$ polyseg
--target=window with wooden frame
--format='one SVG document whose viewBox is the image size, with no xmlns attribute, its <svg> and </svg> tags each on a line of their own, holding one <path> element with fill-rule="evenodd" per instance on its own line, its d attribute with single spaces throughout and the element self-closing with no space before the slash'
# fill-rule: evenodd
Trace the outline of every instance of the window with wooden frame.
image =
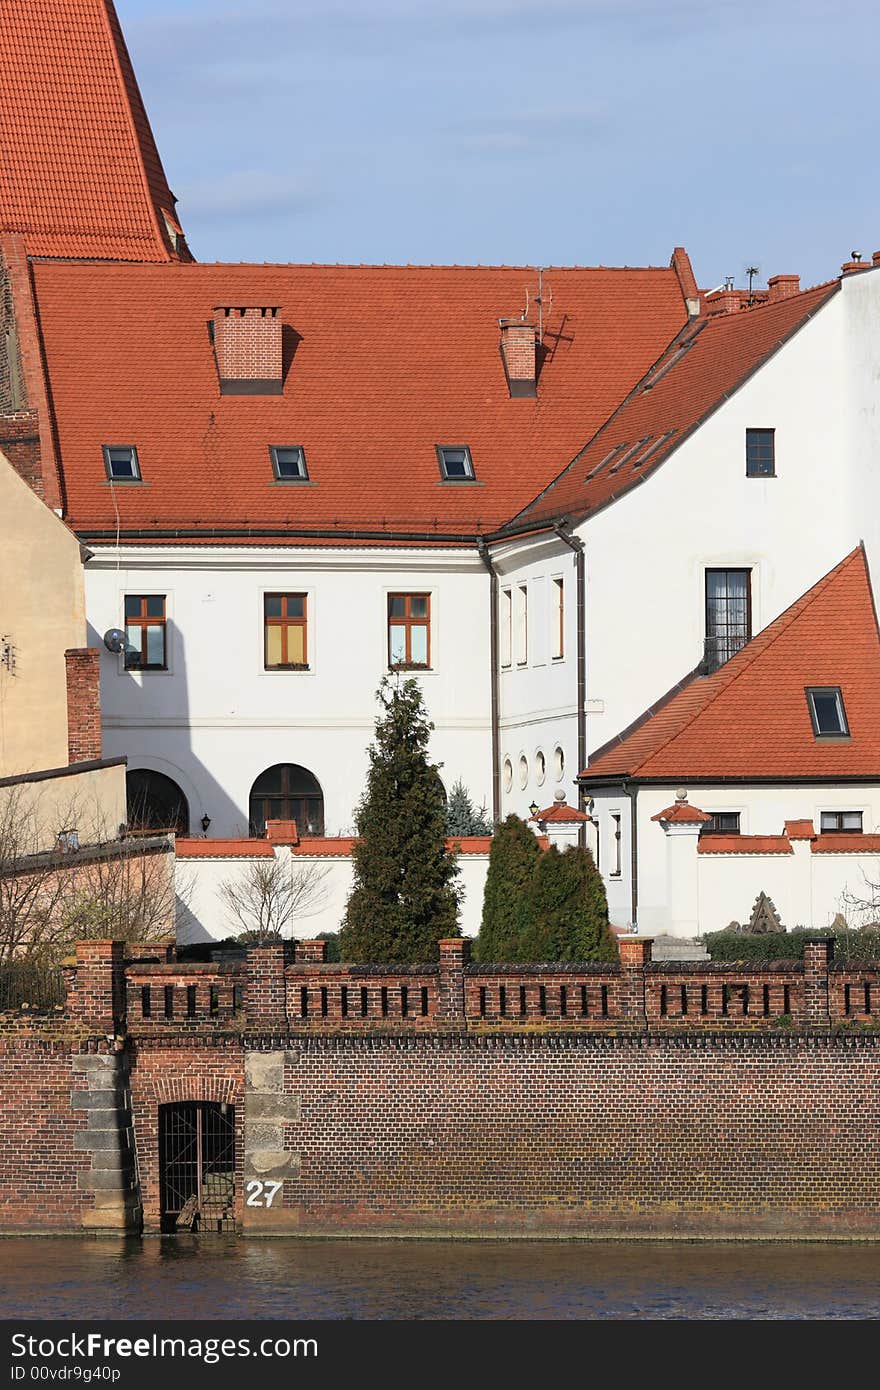
<svg viewBox="0 0 880 1390">
<path fill-rule="evenodd" d="M 388 594 L 388 664 L 391 669 L 426 669 L 430 667 L 431 655 L 430 632 L 430 594 Z"/>
<path fill-rule="evenodd" d="M 859 811 L 820 812 L 820 833 L 863 833 L 863 813 Z"/>
<path fill-rule="evenodd" d="M 276 593 L 264 595 L 264 665 L 267 670 L 299 671 L 308 669 L 307 616 L 307 595 L 303 593 Z"/>
<path fill-rule="evenodd" d="M 564 582 L 562 578 L 553 578 L 551 592 L 553 604 L 553 610 L 551 620 L 554 637 L 553 660 L 563 659 L 564 653 Z"/>
<path fill-rule="evenodd" d="M 167 670 L 166 614 L 166 595 L 125 595 L 124 602 L 125 634 L 124 667 L 128 670 Z"/>
<path fill-rule="evenodd" d="M 710 819 L 703 823 L 700 831 L 701 835 L 725 834 L 730 835 L 739 835 L 741 831 L 741 812 L 723 811 L 709 813 Z"/>
</svg>

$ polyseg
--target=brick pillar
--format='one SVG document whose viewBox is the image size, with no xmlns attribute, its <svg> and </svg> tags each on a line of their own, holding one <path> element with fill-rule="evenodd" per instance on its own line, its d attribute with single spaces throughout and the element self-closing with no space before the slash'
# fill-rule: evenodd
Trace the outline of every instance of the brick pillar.
<svg viewBox="0 0 880 1390">
<path fill-rule="evenodd" d="M 471 940 L 464 938 L 450 938 L 439 941 L 440 960 L 439 967 L 439 1016 L 445 1020 L 454 1020 L 463 1022 L 465 1017 L 464 994 L 464 967 L 470 962 Z"/>
<path fill-rule="evenodd" d="M 258 947 L 248 947 L 246 953 L 245 986 L 245 1013 L 249 1027 L 268 1031 L 287 1030 L 287 1017 L 285 963 L 285 947 L 283 943 L 270 946 Z"/>
<path fill-rule="evenodd" d="M 294 949 L 294 963 L 299 964 L 325 964 L 327 959 L 327 942 L 322 939 L 311 939 L 304 941 L 296 941 Z"/>
<path fill-rule="evenodd" d="M 70 649 L 65 652 L 67 687 L 68 747 L 69 764 L 100 759 L 102 755 L 101 729 L 99 653 L 97 649 Z"/>
<path fill-rule="evenodd" d="M 623 936 L 618 938 L 621 969 L 621 1003 L 622 1011 L 627 1020 L 638 1025 L 646 1031 L 648 1027 L 646 1005 L 645 968 L 652 958 L 652 939 L 647 937 L 631 937 Z"/>
<path fill-rule="evenodd" d="M 829 984 L 828 969 L 833 956 L 834 937 L 806 940 L 804 947 L 804 1021 L 807 1032 L 830 1032 Z"/>
<path fill-rule="evenodd" d="M 76 942 L 76 979 L 68 997 L 68 1012 L 84 1026 L 106 1035 L 122 1031 L 125 1026 L 125 942 L 105 939 Z"/>
</svg>

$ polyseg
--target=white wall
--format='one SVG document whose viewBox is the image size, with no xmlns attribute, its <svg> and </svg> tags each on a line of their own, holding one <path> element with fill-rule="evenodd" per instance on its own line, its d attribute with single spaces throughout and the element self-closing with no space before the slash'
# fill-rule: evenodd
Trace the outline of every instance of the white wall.
<svg viewBox="0 0 880 1390">
<path fill-rule="evenodd" d="M 435 729 L 430 749 L 448 789 L 461 776 L 477 804 L 491 804 L 489 577 L 476 552 L 376 551 L 126 547 L 119 568 L 113 548 L 98 548 L 86 571 L 86 602 L 92 642 L 102 648 L 102 696 L 105 755 L 127 754 L 130 769 L 144 767 L 163 772 L 179 784 L 189 799 L 192 831 L 207 812 L 212 838 L 247 835 L 249 790 L 258 775 L 278 761 L 307 767 L 322 785 L 327 834 L 349 833 L 367 773 L 367 753 L 378 708 L 374 694 L 386 669 L 387 594 L 394 591 L 431 593 L 432 670 L 417 673 Z M 168 672 L 125 672 L 121 659 L 104 650 L 100 637 L 109 627 L 122 627 L 125 593 L 166 594 Z M 263 664 L 263 593 L 288 591 L 308 593 L 310 670 L 302 672 L 265 671 Z"/>
<path fill-rule="evenodd" d="M 747 921 L 760 890 L 772 896 L 786 926 L 827 926 L 842 907 L 842 894 L 866 889 L 865 876 L 880 883 L 880 856 L 874 853 L 836 855 L 809 854 L 809 843 L 795 844 L 795 855 L 696 855 L 696 835 L 694 839 L 695 872 L 699 874 L 699 932 L 721 930 L 732 920 Z M 725 784 L 687 787 L 689 803 L 706 812 L 739 811 L 741 835 L 781 835 L 786 820 L 811 820 L 818 833 L 822 811 L 862 811 L 864 834 L 880 832 L 880 786 L 740 786 Z M 661 824 L 651 817 L 674 803 L 676 787 L 639 787 L 637 796 L 638 882 L 637 929 L 644 934 L 677 933 L 675 923 L 681 905 L 673 900 L 669 879 L 668 840 Z M 611 922 L 617 926 L 631 925 L 630 825 L 629 800 L 619 789 L 595 789 L 593 815 L 599 826 L 599 860 L 606 886 Z M 608 879 L 610 812 L 623 808 L 621 827 L 623 834 L 622 874 L 619 880 Z M 806 852 L 811 866 L 804 877 L 794 860 Z"/>
<path fill-rule="evenodd" d="M 865 512 L 877 513 L 877 472 L 863 490 L 860 507 L 853 508 L 843 477 L 854 469 L 853 432 L 847 414 L 845 319 L 839 293 L 690 437 L 655 473 L 577 528 L 586 546 L 587 701 L 587 748 L 591 752 L 613 738 L 697 665 L 703 656 L 705 577 L 706 568 L 752 568 L 752 633 L 764 628 L 857 545 L 865 528 Z M 748 427 L 776 429 L 776 478 L 745 477 L 745 432 Z"/>
<path fill-rule="evenodd" d="M 542 809 L 552 804 L 554 792 L 562 786 L 570 804 L 576 804 L 574 780 L 580 770 L 577 765 L 577 601 L 575 555 L 553 535 L 497 546 L 492 556 L 499 578 L 499 708 L 502 818 L 513 812 L 527 820 L 533 801 Z M 555 580 L 563 581 L 563 655 L 556 656 L 557 624 Z M 517 631 L 521 589 L 525 588 L 527 596 L 527 642 L 521 650 Z M 512 636 L 508 644 L 503 628 L 507 625 L 507 592 L 512 596 Z"/>
<path fill-rule="evenodd" d="M 180 856 L 175 863 L 179 913 L 177 936 L 180 944 L 223 939 L 242 930 L 222 898 L 221 888 L 225 881 L 245 883 L 249 866 L 260 860 L 241 858 L 188 858 Z M 310 939 L 326 931 L 338 931 L 353 881 L 352 862 L 350 856 L 291 854 L 287 847 L 279 847 L 276 853 L 290 860 L 293 873 L 314 873 L 310 903 L 292 925 L 288 934 L 299 939 Z M 479 931 L 488 858 L 487 853 L 459 856 L 460 875 L 457 881 L 464 890 L 459 916 L 459 925 L 464 936 L 474 937 Z"/>
</svg>

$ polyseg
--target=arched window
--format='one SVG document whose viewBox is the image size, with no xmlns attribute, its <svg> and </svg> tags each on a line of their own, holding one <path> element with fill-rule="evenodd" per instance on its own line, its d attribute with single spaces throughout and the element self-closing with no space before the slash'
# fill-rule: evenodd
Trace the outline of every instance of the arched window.
<svg viewBox="0 0 880 1390">
<path fill-rule="evenodd" d="M 303 837 L 320 836 L 324 834 L 324 813 L 323 794 L 319 783 L 312 773 L 299 765 L 279 764 L 264 771 L 254 782 L 250 796 L 250 833 L 255 836 L 264 836 L 268 820 L 296 820 L 299 835 Z"/>
<path fill-rule="evenodd" d="M 189 809 L 186 797 L 180 787 L 170 778 L 161 773 L 147 769 L 136 769 L 128 772 L 126 777 L 127 797 L 127 816 L 129 829 L 172 830 L 181 835 L 189 834 Z"/>
</svg>

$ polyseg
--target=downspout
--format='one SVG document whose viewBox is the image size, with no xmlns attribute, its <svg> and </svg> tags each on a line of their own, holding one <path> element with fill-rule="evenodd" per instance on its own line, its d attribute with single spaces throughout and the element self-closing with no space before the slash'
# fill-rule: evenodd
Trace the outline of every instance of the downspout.
<svg viewBox="0 0 880 1390">
<path fill-rule="evenodd" d="M 577 698 L 577 753 L 578 775 L 584 770 L 587 761 L 585 715 L 586 691 L 585 579 L 585 546 L 578 537 L 568 534 L 564 529 L 564 521 L 554 525 L 555 534 L 575 554 L 576 580 L 576 604 L 577 650 L 576 658 Z M 579 826 L 578 842 L 581 847 L 586 846 L 586 824 Z M 583 792 L 579 785 L 579 809 L 583 809 Z"/>
<path fill-rule="evenodd" d="M 501 809 L 500 799 L 499 698 L 498 628 L 498 576 L 484 540 L 480 538 L 477 542 L 478 552 L 490 576 L 490 689 L 492 780 L 492 817 L 495 824 L 499 824 Z"/>
<path fill-rule="evenodd" d="M 638 785 L 634 785 L 624 778 L 621 783 L 623 792 L 630 799 L 631 883 L 631 925 L 633 931 L 637 931 L 638 911 L 638 836 L 637 807 Z"/>
</svg>

